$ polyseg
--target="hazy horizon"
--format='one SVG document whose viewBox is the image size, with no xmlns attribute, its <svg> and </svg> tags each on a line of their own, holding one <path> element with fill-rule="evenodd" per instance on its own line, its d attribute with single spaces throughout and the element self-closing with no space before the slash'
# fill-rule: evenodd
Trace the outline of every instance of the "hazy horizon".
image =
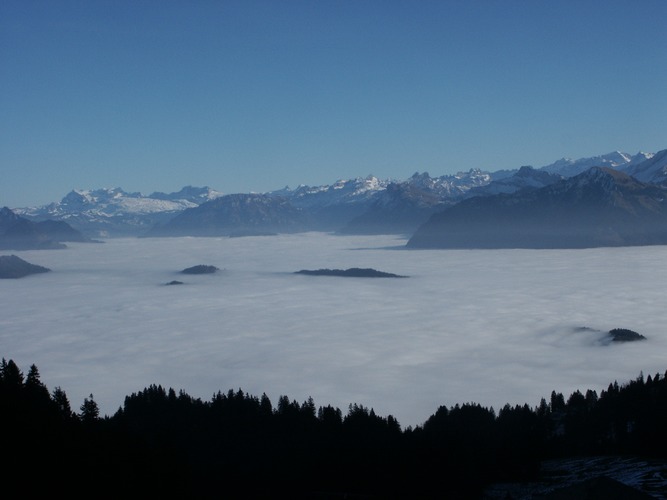
<svg viewBox="0 0 667 500">
<path fill-rule="evenodd" d="M 15 280 L 0 280 L 4 311 L 0 320 L 1 356 L 15 361 L 24 372 L 34 362 L 50 391 L 60 385 L 76 410 L 91 392 L 104 414 L 113 414 L 123 403 L 124 396 L 158 383 L 208 401 L 217 390 L 241 389 L 259 397 L 265 391 L 275 405 L 280 394 L 301 402 L 312 396 L 317 406 L 331 404 L 345 411 L 351 402 L 371 407 L 380 415 L 394 415 L 403 427 L 422 424 L 440 405 L 474 402 L 497 409 L 505 403 L 536 405 L 553 390 L 569 395 L 573 390 L 602 389 L 615 380 L 621 382 L 667 370 L 664 294 L 666 246 L 556 250 L 401 250 L 406 240 L 392 236 L 337 236 L 320 233 L 305 234 L 239 238 L 108 239 L 104 244 L 70 244 L 66 250 L 6 252 L 52 269 L 51 273 Z M 405 279 L 313 277 L 292 274 L 300 269 L 343 268 L 368 267 L 410 277 Z M 599 333 L 575 331 L 579 326 L 605 331 L 618 327 L 632 329 L 648 337 L 647 341 L 602 346 Z M 213 264 L 222 270 L 214 275 L 186 276 L 177 272 L 195 264 Z M 184 286 L 164 286 L 171 280 L 184 281 Z"/>
</svg>

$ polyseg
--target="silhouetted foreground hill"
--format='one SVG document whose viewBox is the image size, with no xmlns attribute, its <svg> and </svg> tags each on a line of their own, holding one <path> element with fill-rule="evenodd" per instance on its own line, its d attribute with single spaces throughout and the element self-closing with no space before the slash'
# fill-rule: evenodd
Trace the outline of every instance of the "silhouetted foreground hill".
<svg viewBox="0 0 667 500">
<path fill-rule="evenodd" d="M 19 491 L 26 496 L 45 496 L 65 491 L 97 498 L 113 498 L 143 495 L 199 498 L 478 498 L 488 483 L 499 481 L 528 481 L 538 474 L 541 461 L 549 458 L 606 454 L 632 454 L 657 457 L 667 457 L 667 376 L 641 377 L 621 387 L 615 382 L 599 395 L 595 391 L 575 392 L 567 398 L 555 392 L 536 407 L 506 405 L 497 412 L 473 403 L 439 408 L 421 427 L 402 429 L 394 417 L 380 417 L 371 409 L 352 403 L 345 414 L 332 406 L 316 407 L 312 399 L 299 403 L 281 395 L 275 407 L 265 394 L 258 398 L 240 390 L 214 394 L 209 402 L 155 384 L 128 396 L 114 415 L 101 417 L 92 395 L 84 400 L 79 413 L 74 412 L 63 389 L 56 387 L 51 393 L 40 380 L 38 368 L 32 364 L 26 377 L 11 359 L 0 365 L 0 410 L 3 439 L 3 485 L 6 491 Z"/>
</svg>

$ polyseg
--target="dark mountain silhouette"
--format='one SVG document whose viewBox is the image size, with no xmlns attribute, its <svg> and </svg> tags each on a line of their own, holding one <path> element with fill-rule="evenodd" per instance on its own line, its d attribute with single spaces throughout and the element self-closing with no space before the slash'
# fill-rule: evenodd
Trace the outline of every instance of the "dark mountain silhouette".
<svg viewBox="0 0 667 500">
<path fill-rule="evenodd" d="M 38 231 L 46 235 L 55 241 L 64 242 L 88 242 L 91 240 L 86 237 L 67 223 L 63 221 L 46 220 L 39 222 L 35 222 Z"/>
<path fill-rule="evenodd" d="M 288 233 L 302 231 L 310 227 L 309 218 L 303 211 L 292 206 L 288 200 L 284 198 L 258 194 L 234 194 L 220 197 L 193 208 L 187 209 L 167 223 L 148 232 L 147 236 L 226 236 L 243 234 L 248 235 L 278 232 Z"/>
<path fill-rule="evenodd" d="M 0 234 L 2 234 L 14 225 L 21 220 L 25 220 L 7 207 L 0 208 Z"/>
<path fill-rule="evenodd" d="M 2 255 L 0 258 L 0 279 L 15 279 L 24 277 L 29 275 L 48 272 L 51 270 L 48 268 L 30 263 L 22 259 L 15 255 Z"/>
<path fill-rule="evenodd" d="M 39 222 L 34 222 L 17 215 L 5 206 L 0 211 L 0 249 L 24 250 L 35 249 L 58 249 L 65 248 L 64 242 L 81 242 L 90 241 L 79 232 L 65 222 L 48 220 Z"/>
<path fill-rule="evenodd" d="M 612 169 L 594 167 L 581 174 L 540 189 L 519 191 L 513 194 L 469 198 L 433 216 L 420 227 L 406 245 L 411 248 L 578 248 L 612 246 L 667 244 L 667 190 L 655 185 L 642 183 L 624 173 Z"/>
</svg>

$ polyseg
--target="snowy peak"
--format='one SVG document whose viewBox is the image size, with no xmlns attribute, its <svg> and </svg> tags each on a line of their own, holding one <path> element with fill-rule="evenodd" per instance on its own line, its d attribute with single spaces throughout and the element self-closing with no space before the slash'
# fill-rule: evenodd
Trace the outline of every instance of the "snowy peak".
<svg viewBox="0 0 667 500">
<path fill-rule="evenodd" d="M 373 197 L 386 188 L 390 181 L 386 180 L 381 180 L 374 176 L 370 175 L 364 178 L 360 177 L 348 180 L 338 180 L 331 185 L 311 186 L 302 185 L 293 190 L 286 188 L 268 193 L 269 196 L 280 196 L 289 199 L 294 206 L 304 208 L 316 206 L 323 207 L 334 205 L 364 201 Z"/>
<path fill-rule="evenodd" d="M 431 177 L 427 172 L 421 173 L 417 172 L 410 178 L 405 183 L 422 190 L 436 194 L 444 198 L 459 198 L 472 189 L 476 187 L 483 186 L 491 182 L 493 178 L 493 174 L 477 169 L 471 169 L 466 172 L 461 172 L 451 175 L 445 175 L 438 177 Z"/>
<path fill-rule="evenodd" d="M 186 186 L 181 189 L 180 191 L 171 193 L 155 192 L 148 196 L 148 198 L 169 201 L 185 201 L 199 205 L 208 201 L 221 197 L 224 194 L 207 186 L 199 188 L 200 187 Z"/>
<path fill-rule="evenodd" d="M 638 153 L 627 167 L 623 169 L 627 174 L 632 176 L 640 181 L 658 184 L 667 184 L 667 150 L 662 150 L 655 154 Z M 638 160 L 643 159 L 643 161 Z"/>
<path fill-rule="evenodd" d="M 155 193 L 149 196 L 145 196 L 138 192 L 128 193 L 119 187 L 90 190 L 75 189 L 63 197 L 61 201 L 40 207 L 16 209 L 16 213 L 34 220 L 54 219 L 68 222 L 78 229 L 92 236 L 99 237 L 134 235 L 145 231 L 157 223 L 161 223 L 183 211 L 220 196 L 219 192 L 207 187 L 201 188 L 188 186 L 175 193 Z"/>
<path fill-rule="evenodd" d="M 188 186 L 177 192 L 168 194 L 162 193 L 154 193 L 149 196 L 145 196 L 138 192 L 128 193 L 119 187 L 90 190 L 82 190 L 76 189 L 67 194 L 60 202 L 37 208 L 19 209 L 20 214 L 33 217 L 49 217 L 64 218 L 75 215 L 79 216 L 83 215 L 99 217 L 114 217 L 126 215 L 137 215 L 164 212 L 178 212 L 216 198 L 222 194 L 208 187 L 200 188 Z"/>
<path fill-rule="evenodd" d="M 633 161 L 634 157 L 626 153 L 615 151 L 614 152 L 603 155 L 575 160 L 567 158 L 563 158 L 547 166 L 541 167 L 541 170 L 561 175 L 565 177 L 572 177 L 581 173 L 593 167 L 607 167 L 617 169 L 621 168 Z"/>
<path fill-rule="evenodd" d="M 555 183 L 563 179 L 563 176 L 543 170 L 538 170 L 528 166 L 523 166 L 513 175 L 496 180 L 485 185 L 473 188 L 469 191 L 468 196 L 506 194 L 510 194 L 518 191 L 522 189 L 535 189 L 544 187 Z"/>
</svg>

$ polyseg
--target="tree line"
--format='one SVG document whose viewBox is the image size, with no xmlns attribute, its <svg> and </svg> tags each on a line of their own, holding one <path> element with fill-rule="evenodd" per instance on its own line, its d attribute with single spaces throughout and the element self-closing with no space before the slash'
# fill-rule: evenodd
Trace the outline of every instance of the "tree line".
<svg viewBox="0 0 667 500">
<path fill-rule="evenodd" d="M 441 407 L 421 425 L 403 429 L 393 416 L 382 417 L 363 405 L 351 404 L 345 411 L 329 405 L 317 407 L 311 398 L 300 403 L 282 395 L 274 405 L 267 395 L 254 396 L 239 389 L 216 393 L 207 401 L 154 384 L 128 396 L 113 416 L 102 416 L 92 394 L 75 411 L 60 386 L 51 391 L 41 382 L 38 368 L 31 364 L 26 376 L 12 360 L 0 363 L 0 426 L 3 430 L 4 486 L 14 485 L 27 494 L 50 494 L 60 491 L 112 498 L 129 494 L 182 495 L 191 498 L 259 497 L 334 498 L 478 498 L 490 482 L 535 480 L 544 459 L 604 454 L 627 454 L 665 458 L 667 454 L 667 375 L 641 376 L 621 386 L 616 381 L 599 394 L 593 390 L 565 395 L 554 391 L 535 407 L 508 404 L 496 411 L 473 402 Z"/>
</svg>

